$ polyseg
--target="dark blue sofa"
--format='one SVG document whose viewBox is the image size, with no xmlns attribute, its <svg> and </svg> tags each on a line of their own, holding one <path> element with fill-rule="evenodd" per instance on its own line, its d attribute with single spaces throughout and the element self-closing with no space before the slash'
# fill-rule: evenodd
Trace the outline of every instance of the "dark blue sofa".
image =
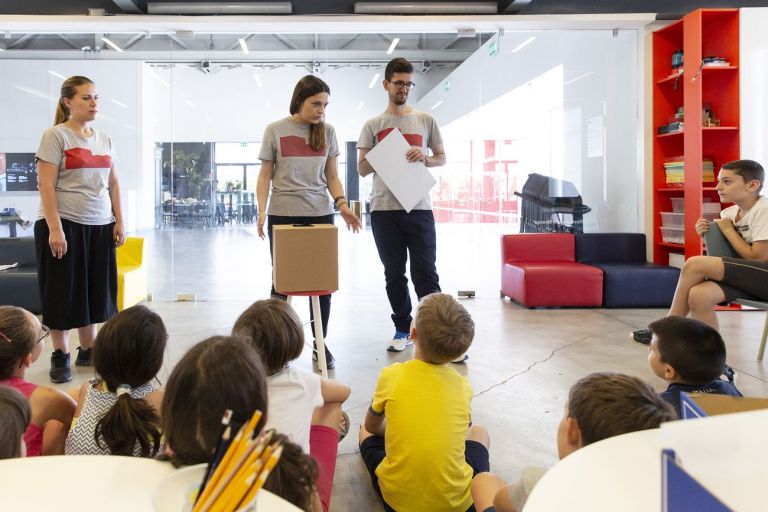
<svg viewBox="0 0 768 512">
<path fill-rule="evenodd" d="M 0 305 L 11 305 L 21 307 L 35 314 L 41 313 L 41 305 L 36 264 L 36 251 L 33 237 L 19 238 L 0 238 L 0 264 L 19 263 L 18 267 L 6 270 L 0 272 Z"/>
<path fill-rule="evenodd" d="M 641 233 L 576 233 L 576 262 L 593 266 L 603 270 L 603 307 L 670 307 L 679 275 L 679 268 L 654 264 L 646 261 L 646 236 Z"/>
</svg>

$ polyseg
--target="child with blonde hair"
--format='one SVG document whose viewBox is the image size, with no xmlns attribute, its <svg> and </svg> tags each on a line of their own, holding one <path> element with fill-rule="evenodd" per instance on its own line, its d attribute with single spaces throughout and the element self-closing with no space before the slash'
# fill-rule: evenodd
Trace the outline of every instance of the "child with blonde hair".
<svg viewBox="0 0 768 512">
<path fill-rule="evenodd" d="M 0 384 L 16 389 L 28 400 L 31 412 L 30 421 L 24 435 L 28 456 L 63 454 L 67 429 L 72 420 L 76 405 L 74 400 L 64 392 L 44 386 L 39 386 L 25 380 L 25 372 L 40 356 L 43 350 L 43 342 L 50 332 L 47 328 L 43 327 L 37 317 L 28 311 L 14 306 L 0 306 Z"/>
<path fill-rule="evenodd" d="M 489 435 L 485 428 L 471 424 L 472 389 L 469 381 L 448 364 L 466 353 L 474 337 L 474 322 L 466 309 L 448 294 L 434 293 L 424 297 L 418 307 L 410 333 L 415 346 L 414 359 L 403 363 L 396 363 L 382 369 L 359 439 L 361 456 L 370 474 L 375 491 L 380 495 L 386 511 L 413 512 L 431 511 L 466 512 L 472 505 L 470 483 L 475 474 L 489 471 Z"/>
</svg>

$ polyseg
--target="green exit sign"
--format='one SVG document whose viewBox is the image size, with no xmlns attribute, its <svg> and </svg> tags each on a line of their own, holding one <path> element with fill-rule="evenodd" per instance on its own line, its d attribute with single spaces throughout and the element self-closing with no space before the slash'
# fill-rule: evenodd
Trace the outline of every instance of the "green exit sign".
<svg viewBox="0 0 768 512">
<path fill-rule="evenodd" d="M 498 41 L 492 41 L 489 45 L 488 49 L 489 55 L 489 56 L 493 57 L 493 56 L 497 55 L 499 50 Z"/>
<path fill-rule="evenodd" d="M 447 80 L 446 79 L 443 83 L 443 87 L 444 91 L 449 91 L 450 89 L 450 82 Z"/>
</svg>

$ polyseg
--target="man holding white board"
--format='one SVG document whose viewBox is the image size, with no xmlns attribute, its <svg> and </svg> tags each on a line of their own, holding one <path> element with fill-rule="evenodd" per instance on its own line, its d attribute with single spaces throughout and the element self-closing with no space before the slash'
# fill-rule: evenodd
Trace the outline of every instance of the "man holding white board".
<svg viewBox="0 0 768 512">
<path fill-rule="evenodd" d="M 415 85 L 413 81 L 413 66 L 407 59 L 395 58 L 386 65 L 383 87 L 388 95 L 388 105 L 386 111 L 365 123 L 357 144 L 359 155 L 358 171 L 362 177 L 373 174 L 373 188 L 371 208 L 371 226 L 378 252 L 385 269 L 386 290 L 392 311 L 395 333 L 387 349 L 394 352 L 401 352 L 413 343 L 408 338 L 410 330 L 412 307 L 406 274 L 406 261 L 410 257 L 410 274 L 418 298 L 440 290 L 439 279 L 436 269 L 436 245 L 435 224 L 429 193 L 430 184 L 425 179 L 423 166 L 436 167 L 447 163 L 438 124 L 430 114 L 416 110 L 406 104 L 409 93 Z M 405 146 L 401 159 L 411 163 L 420 163 L 398 173 L 388 169 L 375 169 L 365 156 L 396 128 L 410 145 L 410 150 Z M 424 189 L 423 197 L 415 203 L 400 190 Z M 391 154 L 375 161 L 399 158 Z M 393 184 L 392 190 L 385 182 Z"/>
</svg>

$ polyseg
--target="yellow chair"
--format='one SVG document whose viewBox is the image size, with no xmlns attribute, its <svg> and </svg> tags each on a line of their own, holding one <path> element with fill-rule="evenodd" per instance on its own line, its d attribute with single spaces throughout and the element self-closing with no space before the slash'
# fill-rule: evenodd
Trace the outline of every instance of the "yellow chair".
<svg viewBox="0 0 768 512">
<path fill-rule="evenodd" d="M 140 237 L 126 237 L 124 245 L 118 248 L 116 252 L 118 279 L 118 287 L 117 306 L 119 312 L 146 299 L 148 294 L 148 275 L 144 260 L 144 239 Z"/>
</svg>

